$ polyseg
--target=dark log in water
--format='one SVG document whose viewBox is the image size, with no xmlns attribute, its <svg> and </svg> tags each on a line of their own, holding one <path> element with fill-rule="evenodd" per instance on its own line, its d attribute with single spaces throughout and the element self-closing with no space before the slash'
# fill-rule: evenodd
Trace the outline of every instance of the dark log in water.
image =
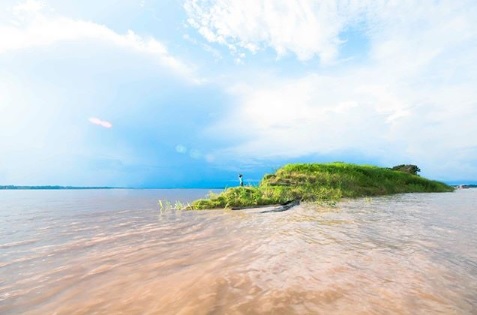
<svg viewBox="0 0 477 315">
<path fill-rule="evenodd" d="M 300 200 L 296 199 L 295 200 L 291 200 L 279 205 L 254 206 L 248 207 L 232 207 L 231 210 L 255 210 L 255 212 L 265 213 L 276 212 L 282 212 L 290 209 L 300 204 Z M 259 210 L 261 209 L 264 211 L 256 211 Z M 267 209 L 265 210 L 262 209 Z"/>
</svg>

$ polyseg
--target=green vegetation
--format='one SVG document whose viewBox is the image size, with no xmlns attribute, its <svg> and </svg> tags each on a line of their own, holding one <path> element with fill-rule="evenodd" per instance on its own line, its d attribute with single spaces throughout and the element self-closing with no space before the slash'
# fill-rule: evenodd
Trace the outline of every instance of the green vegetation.
<svg viewBox="0 0 477 315">
<path fill-rule="evenodd" d="M 417 173 L 421 171 L 420 170 L 416 165 L 406 165 L 402 164 L 393 167 L 392 170 L 395 170 L 403 172 L 408 173 L 415 175 L 417 175 Z"/>
<path fill-rule="evenodd" d="M 192 205 L 189 203 L 184 203 L 180 201 L 176 201 L 173 205 L 170 201 L 164 200 L 159 200 L 158 203 L 159 208 L 161 212 L 161 213 L 168 210 L 172 209 L 179 210 L 188 209 L 192 209 Z"/>
<path fill-rule="evenodd" d="M 453 188 L 443 183 L 426 179 L 414 174 L 400 170 L 363 165 L 357 165 L 338 162 L 326 164 L 289 164 L 277 170 L 275 174 L 269 174 L 264 176 L 258 187 L 249 186 L 229 188 L 219 194 L 211 194 L 208 198 L 194 201 L 191 205 L 190 209 L 206 209 L 257 206 L 283 203 L 290 200 L 298 199 L 302 201 L 334 203 L 343 198 L 367 197 L 391 194 L 415 192 L 451 192 Z"/>
</svg>

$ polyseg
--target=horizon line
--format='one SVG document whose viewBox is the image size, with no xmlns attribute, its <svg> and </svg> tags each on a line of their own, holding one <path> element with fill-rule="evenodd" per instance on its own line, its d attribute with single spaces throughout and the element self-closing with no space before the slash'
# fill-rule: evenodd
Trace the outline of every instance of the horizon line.
<svg viewBox="0 0 477 315">
<path fill-rule="evenodd" d="M 145 189 L 223 189 L 229 186 L 196 187 L 187 186 L 181 187 L 164 186 L 150 187 L 125 187 L 103 186 L 79 186 L 47 185 L 0 185 L 0 190 L 82 190 L 82 189 L 86 190 L 90 189 L 91 190 L 95 189 L 100 190 L 126 189 L 136 190 Z"/>
</svg>

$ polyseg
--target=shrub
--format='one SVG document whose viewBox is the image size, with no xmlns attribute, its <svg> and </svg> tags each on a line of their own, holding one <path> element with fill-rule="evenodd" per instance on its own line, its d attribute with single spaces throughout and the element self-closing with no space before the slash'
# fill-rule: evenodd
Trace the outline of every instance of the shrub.
<svg viewBox="0 0 477 315">
<path fill-rule="evenodd" d="M 390 169 L 398 171 L 415 175 L 417 175 L 417 173 L 421 171 L 416 165 L 407 164 L 407 165 L 402 164 L 393 167 Z"/>
</svg>

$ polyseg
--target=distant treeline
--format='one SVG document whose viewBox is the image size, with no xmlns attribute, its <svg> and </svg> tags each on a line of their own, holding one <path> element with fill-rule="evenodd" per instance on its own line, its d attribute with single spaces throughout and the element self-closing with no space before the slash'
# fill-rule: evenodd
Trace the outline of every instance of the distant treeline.
<svg viewBox="0 0 477 315">
<path fill-rule="evenodd" d="M 85 187 L 63 186 L 25 186 L 7 185 L 1 186 L 0 184 L 0 190 L 53 190 L 71 190 L 92 189 L 114 189 L 114 187 Z"/>
<path fill-rule="evenodd" d="M 477 188 L 477 184 L 463 184 L 459 185 L 454 186 L 456 187 L 459 188 Z"/>
</svg>

